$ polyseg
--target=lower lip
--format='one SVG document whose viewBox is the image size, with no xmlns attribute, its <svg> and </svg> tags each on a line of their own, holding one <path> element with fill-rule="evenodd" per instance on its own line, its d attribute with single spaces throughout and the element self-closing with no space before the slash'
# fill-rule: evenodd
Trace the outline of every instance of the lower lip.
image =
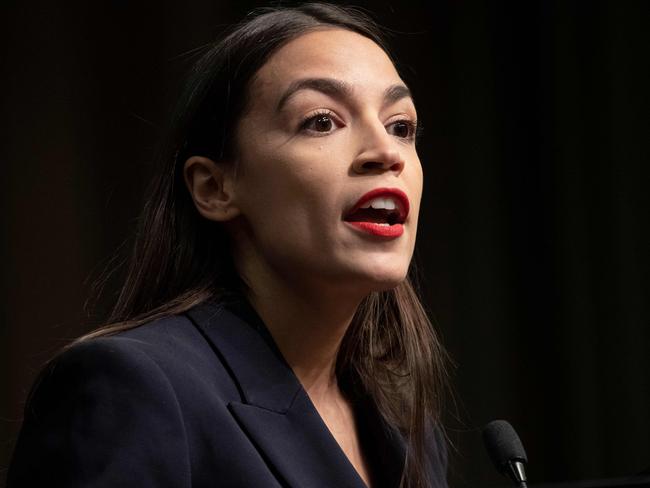
<svg viewBox="0 0 650 488">
<path fill-rule="evenodd" d="M 367 233 L 380 236 L 393 238 L 401 236 L 403 234 L 404 228 L 402 224 L 396 224 L 387 226 L 383 226 L 376 223 L 370 222 L 346 222 L 349 224 Z"/>
</svg>

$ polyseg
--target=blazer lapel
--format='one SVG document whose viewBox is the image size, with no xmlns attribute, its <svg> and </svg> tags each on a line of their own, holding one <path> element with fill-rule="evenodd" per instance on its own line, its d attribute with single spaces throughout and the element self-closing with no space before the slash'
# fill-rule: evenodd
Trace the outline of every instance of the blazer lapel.
<svg viewBox="0 0 650 488">
<path fill-rule="evenodd" d="M 332 436 L 306 395 L 301 392 L 296 397 L 290 409 L 285 413 L 272 412 L 261 407 L 234 402 L 230 404 L 231 411 L 242 427 L 247 432 L 258 449 L 265 454 L 269 461 L 279 472 L 288 485 L 294 487 L 339 487 L 364 488 L 365 485 Z"/>
<path fill-rule="evenodd" d="M 276 475 L 285 485 L 293 487 L 335 487 L 366 488 L 365 484 L 331 434 L 295 375 L 280 353 L 264 323 L 246 300 L 226 305 L 210 303 L 199 305 L 189 311 L 188 315 L 209 340 L 216 352 L 223 360 L 238 386 L 242 399 L 229 403 L 229 410 Z"/>
</svg>

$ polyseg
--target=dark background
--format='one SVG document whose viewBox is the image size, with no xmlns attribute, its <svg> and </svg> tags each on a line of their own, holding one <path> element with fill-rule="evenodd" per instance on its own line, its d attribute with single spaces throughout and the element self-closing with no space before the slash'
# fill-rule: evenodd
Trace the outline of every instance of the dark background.
<svg viewBox="0 0 650 488">
<path fill-rule="evenodd" d="M 370 9 L 381 23 L 397 31 L 393 43 L 405 77 L 414 90 L 425 133 L 419 149 L 426 177 L 416 256 L 421 264 L 424 298 L 456 363 L 453 373 L 458 409 L 449 404 L 449 432 L 457 448 L 451 474 L 454 487 L 500 485 L 483 451 L 478 431 L 493 418 L 508 418 L 519 431 L 530 457 L 529 477 L 536 482 L 622 476 L 650 467 L 650 347 L 648 185 L 650 181 L 649 94 L 650 1 L 397 2 L 356 2 Z M 5 3 L 0 12 L 2 129 L 0 197 L 2 202 L 0 372 L 0 469 L 5 469 L 20 423 L 25 395 L 40 365 L 64 343 L 100 323 L 119 287 L 120 272 L 111 277 L 95 307 L 84 307 L 96 281 L 119 249 L 128 250 L 148 177 L 152 155 L 182 76 L 194 58 L 191 50 L 209 42 L 260 2 L 205 2 L 45 2 Z"/>
</svg>

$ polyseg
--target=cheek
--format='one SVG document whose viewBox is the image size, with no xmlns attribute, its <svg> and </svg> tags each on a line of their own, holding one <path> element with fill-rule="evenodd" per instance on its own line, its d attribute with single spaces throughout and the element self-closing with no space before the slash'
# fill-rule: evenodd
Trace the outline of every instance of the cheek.
<svg viewBox="0 0 650 488">
<path fill-rule="evenodd" d="M 329 217 L 340 211 L 337 207 L 341 201 L 337 191 L 340 187 L 342 169 L 338 169 L 329 161 L 328 152 L 320 146 L 309 148 L 286 148 L 282 151 L 271 148 L 247 152 L 246 157 L 241 163 L 246 166 L 238 190 L 243 196 L 240 201 L 244 215 L 253 223 L 285 233 L 295 234 L 320 216 Z"/>
</svg>

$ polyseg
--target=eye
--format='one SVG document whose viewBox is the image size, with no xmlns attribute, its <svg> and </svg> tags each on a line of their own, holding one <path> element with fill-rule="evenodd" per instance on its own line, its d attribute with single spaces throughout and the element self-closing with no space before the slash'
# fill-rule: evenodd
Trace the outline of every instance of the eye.
<svg viewBox="0 0 650 488">
<path fill-rule="evenodd" d="M 387 126 L 388 132 L 396 136 L 404 139 L 411 140 L 415 139 L 416 134 L 417 130 L 417 123 L 407 119 L 402 119 L 404 120 L 399 120 L 392 123 Z"/>
<path fill-rule="evenodd" d="M 321 111 L 306 118 L 301 124 L 300 129 L 303 130 L 319 133 L 324 135 L 328 133 L 338 126 L 333 113 L 329 111 Z"/>
</svg>

